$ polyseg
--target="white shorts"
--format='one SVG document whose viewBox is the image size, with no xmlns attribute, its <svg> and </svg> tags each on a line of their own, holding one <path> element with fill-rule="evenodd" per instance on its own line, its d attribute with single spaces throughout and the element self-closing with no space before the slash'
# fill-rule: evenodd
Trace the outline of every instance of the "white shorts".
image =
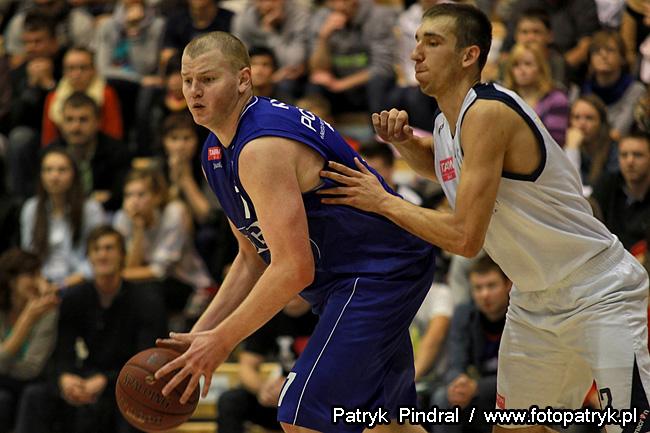
<svg viewBox="0 0 650 433">
<path fill-rule="evenodd" d="M 648 275 L 640 264 L 617 241 L 615 245 L 600 253 L 558 284 L 546 290 L 531 292 L 521 292 L 513 288 L 499 352 L 497 407 L 508 409 L 527 409 L 531 406 L 576 409 L 580 408 L 595 379 L 602 407 L 610 405 L 615 409 L 640 408 L 639 413 L 648 408 L 650 397 L 650 360 L 647 337 Z M 607 427 L 608 433 L 622 431 L 618 426 Z M 650 427 L 648 422 L 640 431 L 645 433 Z"/>
</svg>

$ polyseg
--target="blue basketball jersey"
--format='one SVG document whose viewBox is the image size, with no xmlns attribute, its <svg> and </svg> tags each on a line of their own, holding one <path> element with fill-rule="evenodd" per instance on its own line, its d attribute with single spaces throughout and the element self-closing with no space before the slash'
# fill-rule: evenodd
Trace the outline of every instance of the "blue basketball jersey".
<svg viewBox="0 0 650 433">
<path fill-rule="evenodd" d="M 322 204 L 316 190 L 338 185 L 329 179 L 322 179 L 322 185 L 315 190 L 302 194 L 308 221 L 309 235 L 316 267 L 315 281 L 300 294 L 316 307 L 324 300 L 329 290 L 342 278 L 359 277 L 397 281 L 418 278 L 433 265 L 433 247 L 424 241 L 408 233 L 384 217 L 345 206 Z M 308 111 L 269 98 L 253 97 L 243 111 L 232 143 L 226 148 L 212 132 L 204 144 L 201 155 L 202 165 L 211 188 L 218 198 L 226 214 L 236 227 L 256 248 L 258 253 L 266 263 L 270 263 L 271 257 L 258 221 L 253 203 L 240 182 L 238 167 L 238 161 L 242 150 L 247 143 L 257 138 L 267 136 L 283 137 L 304 144 L 320 154 L 325 161 L 333 160 L 355 169 L 354 158 L 359 156 L 329 124 Z M 395 194 L 375 171 L 370 168 L 388 192 Z"/>
</svg>

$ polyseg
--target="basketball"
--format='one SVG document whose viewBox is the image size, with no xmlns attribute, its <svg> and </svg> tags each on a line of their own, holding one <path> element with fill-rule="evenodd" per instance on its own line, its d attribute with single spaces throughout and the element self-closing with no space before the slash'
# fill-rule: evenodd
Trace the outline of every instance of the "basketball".
<svg viewBox="0 0 650 433">
<path fill-rule="evenodd" d="M 140 352 L 131 358 L 124 366 L 120 372 L 116 386 L 116 401 L 121 412 L 127 421 L 136 428 L 146 431 L 161 431 L 173 428 L 185 422 L 193 413 L 198 403 L 199 397 L 199 387 L 195 389 L 194 393 L 186 404 L 181 404 L 179 400 L 190 378 L 187 378 L 166 397 L 160 392 L 176 372 L 170 374 L 158 380 L 154 380 L 154 373 L 161 367 L 180 355 L 177 351 L 164 348 L 151 348 Z"/>
</svg>

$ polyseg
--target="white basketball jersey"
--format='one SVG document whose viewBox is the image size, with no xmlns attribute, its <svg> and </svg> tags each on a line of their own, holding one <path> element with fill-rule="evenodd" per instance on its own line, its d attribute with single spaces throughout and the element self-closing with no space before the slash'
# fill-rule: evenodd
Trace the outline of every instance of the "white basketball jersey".
<svg viewBox="0 0 650 433">
<path fill-rule="evenodd" d="M 436 115 L 434 123 L 434 147 L 436 175 L 452 207 L 455 208 L 456 193 L 462 174 L 463 153 L 460 142 L 461 125 L 466 112 L 477 99 L 499 100 L 515 111 L 527 122 L 539 142 L 542 157 L 540 165 L 534 173 L 528 176 L 503 172 L 490 224 L 487 231 L 484 248 L 490 256 L 501 268 L 519 290 L 534 291 L 546 289 L 561 281 L 591 258 L 619 240 L 600 222 L 594 217 L 590 205 L 582 195 L 582 188 L 578 173 L 566 157 L 563 150 L 552 138 L 534 111 L 514 92 L 494 84 L 480 84 L 469 90 L 462 105 L 453 137 L 448 122 L 441 112 Z"/>
</svg>

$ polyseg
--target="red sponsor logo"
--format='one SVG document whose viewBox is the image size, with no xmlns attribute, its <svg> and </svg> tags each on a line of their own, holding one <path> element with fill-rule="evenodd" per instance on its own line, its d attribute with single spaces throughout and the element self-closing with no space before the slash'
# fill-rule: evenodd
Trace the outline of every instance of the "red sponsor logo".
<svg viewBox="0 0 650 433">
<path fill-rule="evenodd" d="M 496 396 L 496 404 L 497 408 L 501 409 L 505 409 L 505 397 L 497 393 Z"/>
<path fill-rule="evenodd" d="M 221 159 L 221 148 L 219 147 L 209 147 L 208 150 L 208 161 L 219 160 Z"/>
<path fill-rule="evenodd" d="M 456 178 L 456 173 L 453 164 L 453 156 L 439 161 L 442 175 L 442 180 L 446 182 L 452 180 Z"/>
</svg>

